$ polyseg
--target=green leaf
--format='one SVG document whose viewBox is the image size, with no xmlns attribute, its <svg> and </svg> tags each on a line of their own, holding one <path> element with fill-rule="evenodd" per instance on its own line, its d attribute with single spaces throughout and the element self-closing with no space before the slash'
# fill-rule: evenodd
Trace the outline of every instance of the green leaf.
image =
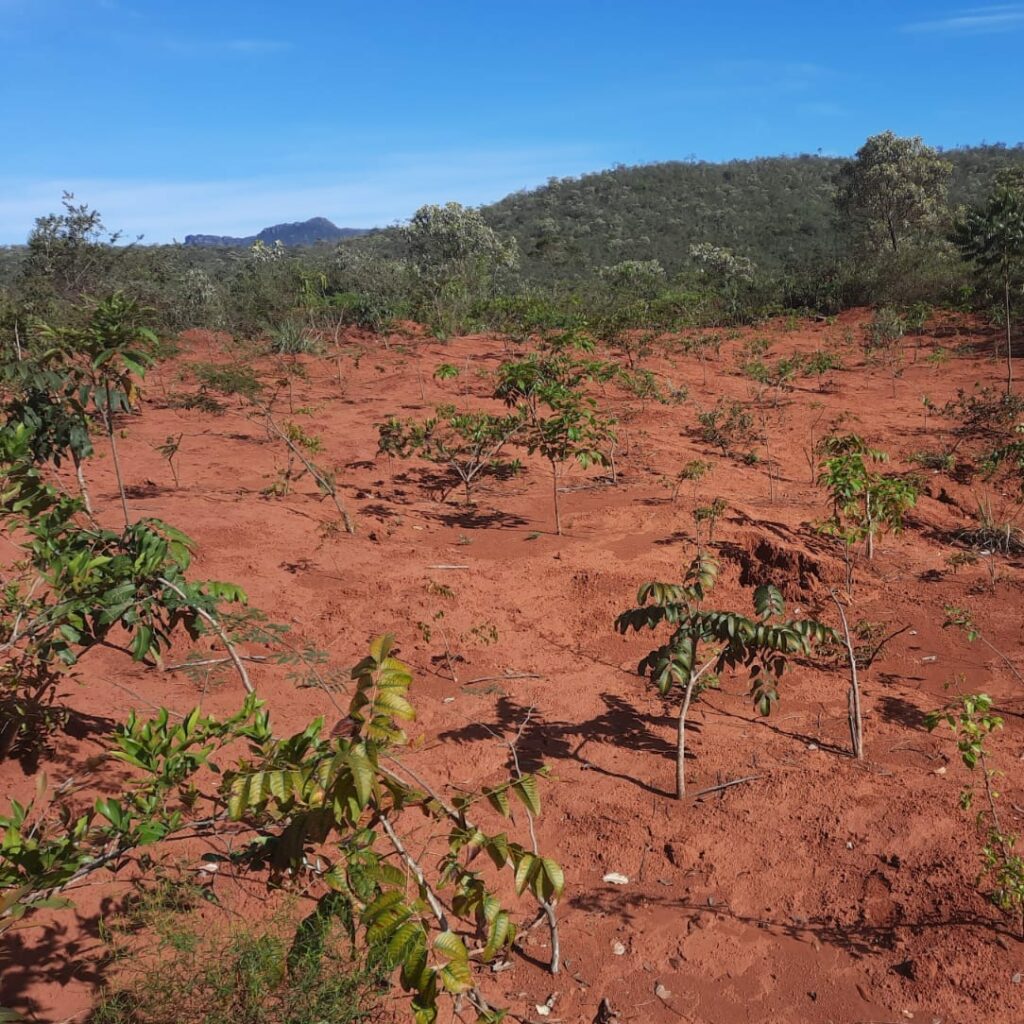
<svg viewBox="0 0 1024 1024">
<path fill-rule="evenodd" d="M 438 975 L 444 987 L 450 992 L 454 994 L 467 991 L 473 987 L 473 978 L 471 969 L 468 961 L 457 961 L 453 960 L 438 971 Z"/>
<path fill-rule="evenodd" d="M 530 881 L 531 876 L 540 861 L 534 854 L 524 853 L 516 868 L 515 877 L 515 890 L 517 895 L 521 895 L 526 889 Z"/>
<path fill-rule="evenodd" d="M 538 875 L 538 881 L 543 878 L 542 893 L 542 898 L 548 901 L 561 895 L 564 890 L 565 880 L 563 871 L 559 864 L 550 858 L 542 857 L 540 862 L 541 870 Z"/>
<path fill-rule="evenodd" d="M 463 963 L 468 963 L 468 952 L 461 938 L 452 931 L 447 931 L 439 934 L 434 941 L 434 948 L 452 962 Z"/>
<path fill-rule="evenodd" d="M 392 634 L 385 634 L 375 638 L 370 645 L 370 656 L 379 666 L 388 655 L 393 647 L 395 638 Z"/>
<path fill-rule="evenodd" d="M 506 787 L 490 788 L 485 787 L 483 791 L 484 795 L 493 808 L 507 818 L 510 814 L 511 807 Z"/>
<path fill-rule="evenodd" d="M 514 793 L 534 816 L 539 816 L 541 812 L 540 796 L 536 778 L 532 775 L 524 775 L 510 786 Z"/>
</svg>

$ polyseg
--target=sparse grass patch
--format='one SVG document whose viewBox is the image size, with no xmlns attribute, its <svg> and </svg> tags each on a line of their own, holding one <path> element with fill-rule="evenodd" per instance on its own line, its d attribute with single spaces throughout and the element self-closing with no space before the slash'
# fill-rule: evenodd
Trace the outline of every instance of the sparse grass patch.
<svg viewBox="0 0 1024 1024">
<path fill-rule="evenodd" d="M 122 922 L 116 923 L 109 940 L 123 955 L 126 944 L 132 951 L 114 980 L 103 989 L 89 1019 L 90 1024 L 340 1024 L 383 1019 L 378 1006 L 386 986 L 387 966 L 381 954 L 372 953 L 367 964 L 355 962 L 340 919 L 319 907 L 297 927 L 283 915 L 267 924 L 223 927 L 201 918 L 195 908 L 202 899 L 203 886 L 165 886 L 149 891 Z"/>
</svg>

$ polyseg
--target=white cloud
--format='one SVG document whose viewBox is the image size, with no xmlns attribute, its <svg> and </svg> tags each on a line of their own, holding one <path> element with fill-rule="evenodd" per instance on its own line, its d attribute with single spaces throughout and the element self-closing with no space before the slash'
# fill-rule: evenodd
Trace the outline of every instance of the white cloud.
<svg viewBox="0 0 1024 1024">
<path fill-rule="evenodd" d="M 0 244 L 23 243 L 36 217 L 58 208 L 62 189 L 72 190 L 78 199 L 99 210 L 109 228 L 123 231 L 128 238 L 143 233 L 145 242 L 163 242 L 192 233 L 250 235 L 271 224 L 325 216 L 340 226 L 359 227 L 383 226 L 408 217 L 423 203 L 457 200 L 471 206 L 494 201 L 515 190 L 543 184 L 551 174 L 576 175 L 606 163 L 606 159 L 582 148 L 561 148 L 402 154 L 393 156 L 374 165 L 333 174 L 249 177 L 220 180 L 173 181 L 69 177 L 43 181 L 0 177 Z"/>
<path fill-rule="evenodd" d="M 1013 30 L 1024 27 L 1024 4 L 1008 4 L 963 10 L 948 17 L 903 25 L 903 31 L 911 33 L 928 34 L 945 34 L 958 35 L 994 33 Z"/>
</svg>

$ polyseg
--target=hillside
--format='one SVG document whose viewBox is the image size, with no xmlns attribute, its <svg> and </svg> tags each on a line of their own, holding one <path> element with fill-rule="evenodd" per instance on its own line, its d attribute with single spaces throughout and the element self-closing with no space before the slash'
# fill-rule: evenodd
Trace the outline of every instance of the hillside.
<svg viewBox="0 0 1024 1024">
<path fill-rule="evenodd" d="M 184 242 L 185 246 L 228 247 L 248 247 L 258 240 L 270 245 L 278 241 L 287 246 L 298 246 L 311 245 L 320 242 L 333 242 L 360 235 L 365 233 L 365 229 L 349 228 L 339 228 L 328 219 L 321 217 L 315 217 L 302 222 L 284 223 L 274 225 L 264 229 L 256 235 L 242 237 L 199 234 L 186 235 Z"/>
<path fill-rule="evenodd" d="M 690 245 L 705 240 L 751 257 L 762 270 L 777 271 L 813 267 L 843 251 L 843 240 L 836 228 L 833 199 L 835 175 L 847 158 L 803 155 L 722 162 L 675 161 L 614 168 L 573 178 L 552 179 L 540 188 L 515 192 L 481 210 L 486 220 L 496 231 L 516 236 L 523 258 L 523 272 L 534 279 L 579 277 L 594 268 L 629 259 L 658 259 L 671 274 L 683 266 Z M 953 165 L 949 196 L 953 206 L 979 203 L 997 172 L 1007 165 L 1024 163 L 1024 147 L 998 144 L 959 148 L 943 154 Z M 402 243 L 395 229 L 384 229 L 355 243 L 386 254 L 398 254 Z"/>
<path fill-rule="evenodd" d="M 483 210 L 491 227 L 517 237 L 527 270 L 539 275 L 572 275 L 595 265 L 606 265 L 625 259 L 659 259 L 670 272 L 680 267 L 690 244 L 705 240 L 748 255 L 763 268 L 778 270 L 815 263 L 834 253 L 840 244 L 834 223 L 833 180 L 844 159 L 804 155 L 724 162 L 671 162 L 616 168 L 576 178 L 554 179 L 541 188 L 512 194 Z M 997 171 L 1008 164 L 1024 162 L 1024 148 L 997 145 L 961 148 L 943 154 L 954 164 L 949 196 L 955 205 L 978 202 Z"/>
</svg>

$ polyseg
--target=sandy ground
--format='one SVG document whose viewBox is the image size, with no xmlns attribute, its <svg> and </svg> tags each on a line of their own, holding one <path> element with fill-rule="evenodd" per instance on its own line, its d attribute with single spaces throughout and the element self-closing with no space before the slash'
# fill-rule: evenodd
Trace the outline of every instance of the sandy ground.
<svg viewBox="0 0 1024 1024">
<path fill-rule="evenodd" d="M 549 942 L 542 927 L 530 932 L 512 969 L 487 981 L 489 991 L 527 1019 L 539 1020 L 534 1006 L 558 992 L 550 1020 L 592 1022 L 604 997 L 623 1021 L 753 1023 L 1024 1021 L 1024 947 L 975 887 L 979 841 L 956 800 L 967 775 L 948 736 L 924 730 L 923 715 L 949 698 L 943 686 L 959 675 L 966 691 L 986 690 L 999 700 L 1007 727 L 993 742 L 1008 827 L 1021 830 L 1024 691 L 996 654 L 942 626 L 944 603 L 969 606 L 989 639 L 1021 665 L 1023 562 L 1001 559 L 994 589 L 982 564 L 951 571 L 952 535 L 971 522 L 972 488 L 926 471 L 928 485 L 903 535 L 882 537 L 874 564 L 858 563 L 852 618 L 907 627 L 865 675 L 866 760 L 848 756 L 845 671 L 797 666 L 783 680 L 780 705 L 768 720 L 754 714 L 743 677 L 728 677 L 693 710 L 687 770 L 691 793 L 745 775 L 753 780 L 699 799 L 672 800 L 674 714 L 634 670 L 649 638 L 619 637 L 611 626 L 645 579 L 677 579 L 693 553 L 690 484 L 671 503 L 668 481 L 688 459 L 707 458 L 715 467 L 695 489 L 698 504 L 720 495 L 729 505 L 714 537 L 723 572 L 715 604 L 747 611 L 751 584 L 771 580 L 803 612 L 836 622 L 827 590 L 843 578 L 838 549 L 811 528 L 828 511 L 802 451 L 839 416 L 905 469 L 910 452 L 941 446 L 951 422 L 923 415 L 922 395 L 940 405 L 962 388 L 1002 380 L 989 335 L 946 327 L 909 342 L 902 376 L 866 365 L 856 343 L 865 314 L 853 312 L 832 323 L 777 324 L 733 333 L 704 372 L 697 359 L 659 348 L 643 364 L 690 389 L 685 404 L 645 406 L 609 385 L 600 400 L 620 418 L 617 485 L 601 470 L 575 470 L 562 481 L 563 537 L 554 536 L 547 466 L 526 458 L 523 474 L 482 484 L 475 509 L 438 501 L 434 466 L 378 458 L 376 425 L 388 415 L 422 416 L 443 400 L 485 409 L 503 343 L 480 335 L 442 344 L 422 338 L 352 339 L 342 360 L 301 357 L 308 377 L 294 385 L 295 420 L 319 436 L 359 529 L 355 536 L 321 536 L 331 512 L 307 477 L 286 498 L 262 496 L 286 457 L 234 399 L 222 417 L 178 410 L 167 405 L 189 362 L 224 358 L 213 338 L 196 333 L 148 380 L 141 415 L 124 420 L 121 446 L 134 515 L 157 515 L 186 530 L 198 544 L 194 575 L 240 582 L 256 604 L 345 667 L 357 662 L 373 635 L 393 631 L 416 674 L 414 692 L 424 744 L 409 762 L 449 792 L 502 779 L 513 736 L 526 765 L 548 764 L 540 844 L 565 867 L 568 888 L 560 907 L 565 972 L 555 980 L 543 970 Z M 97 923 L 116 908 L 126 886 L 107 876 L 79 892 L 78 910 L 36 916 L 5 937 L 1 1001 L 45 1022 L 83 1018 L 102 975 Z M 696 414 L 722 396 L 748 399 L 748 382 L 735 372 L 740 346 L 753 337 L 770 337 L 774 357 L 836 344 L 845 362 L 824 391 L 805 377 L 769 413 L 769 438 L 781 468 L 776 499 L 770 503 L 766 470 L 715 453 L 696 436 Z M 61 693 L 77 714 L 42 760 L 54 782 L 85 770 L 113 721 L 148 702 L 185 710 L 198 699 L 195 682 L 105 653 L 86 658 Z M 281 733 L 334 710 L 321 691 L 294 688 L 281 669 L 254 666 L 253 678 Z M 116 524 L 117 508 L 109 457 L 88 470 L 100 514 Z M 436 628 L 427 643 L 419 626 L 440 612 L 457 658 L 453 681 Z M 153 445 L 182 432 L 177 489 Z M 15 796 L 33 789 L 24 765 L 0 765 L 0 783 Z M 204 707 L 223 713 L 240 699 L 234 679 L 208 692 Z M 218 878 L 225 900 L 259 908 L 259 898 Z M 939 367 L 924 358 L 938 346 L 966 348 Z M 435 381 L 431 371 L 443 361 L 463 368 L 457 380 Z M 601 881 L 611 870 L 629 877 L 622 886 Z"/>
</svg>

